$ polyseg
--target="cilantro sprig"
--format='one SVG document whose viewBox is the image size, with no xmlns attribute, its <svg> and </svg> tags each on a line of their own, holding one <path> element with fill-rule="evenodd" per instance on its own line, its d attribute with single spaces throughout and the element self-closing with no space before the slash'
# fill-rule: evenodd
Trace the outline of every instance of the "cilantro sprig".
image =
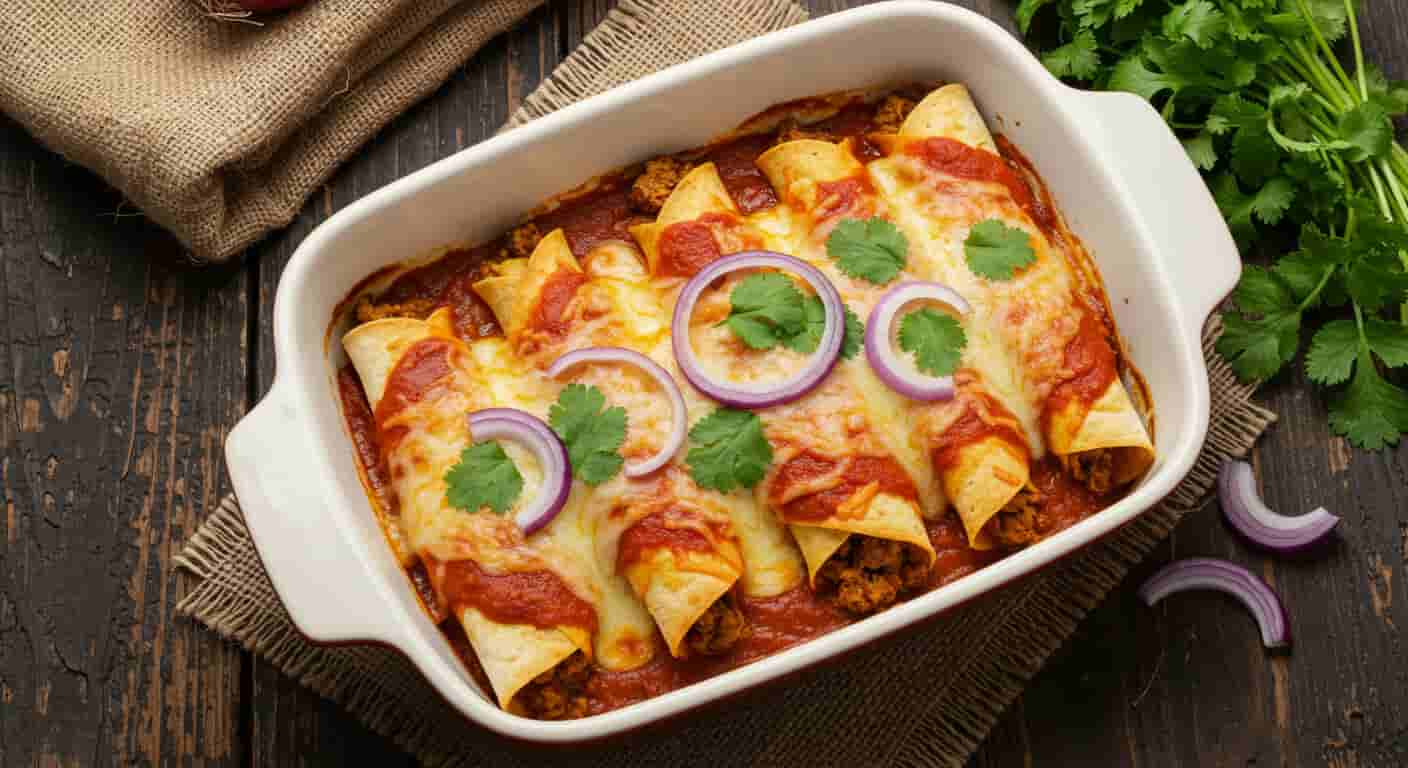
<svg viewBox="0 0 1408 768">
<path fill-rule="evenodd" d="M 619 450 L 625 439 L 627 419 L 626 411 L 618 406 L 607 408 L 604 394 L 597 387 L 573 383 L 563 388 L 558 399 L 549 409 L 549 424 L 563 441 L 567 449 L 574 476 L 589 485 L 597 485 L 613 477 L 622 468 L 623 460 Z"/>
<path fill-rule="evenodd" d="M 952 316 L 927 307 L 907 314 L 901 319 L 897 342 L 902 351 L 913 353 L 918 370 L 934 376 L 948 376 L 956 371 L 967 342 L 966 335 L 960 323 Z"/>
<path fill-rule="evenodd" d="M 772 449 L 764 434 L 760 418 L 751 412 L 726 408 L 720 408 L 696 423 L 688 434 L 693 444 L 685 459 L 694 480 L 699 486 L 725 492 L 740 488 L 751 488 L 761 480 L 773 458 Z"/>
<path fill-rule="evenodd" d="M 1225 317 L 1225 330 L 1216 347 L 1242 379 L 1264 381 L 1292 362 L 1301 345 L 1301 330 L 1310 309 L 1347 309 L 1351 316 L 1327 321 L 1312 334 L 1304 365 L 1308 378 L 1327 387 L 1349 384 L 1330 399 L 1330 427 L 1361 447 L 1372 451 L 1397 442 L 1401 433 L 1408 432 L 1408 392 L 1389 381 L 1379 370 L 1408 367 L 1408 327 L 1379 316 L 1393 298 L 1408 293 L 1408 274 L 1402 269 L 1401 254 L 1408 251 L 1408 235 L 1377 215 L 1369 204 L 1355 206 L 1359 217 L 1349 237 L 1332 237 L 1307 224 L 1300 236 L 1300 249 L 1281 258 L 1271 269 L 1247 265 L 1233 298 L 1237 311 Z"/>
<path fill-rule="evenodd" d="M 1031 237 L 1025 230 L 1008 226 L 998 219 L 986 219 L 973 226 L 964 242 L 966 262 L 973 273 L 995 281 L 1010 281 L 1017 272 L 1034 262 L 1036 258 L 1031 242 Z"/>
<path fill-rule="evenodd" d="M 1052 73 L 1098 89 L 1130 91 L 1150 101 L 1180 137 L 1189 158 L 1202 172 L 1242 252 L 1274 256 L 1281 246 L 1273 231 L 1291 220 L 1301 225 L 1298 247 L 1263 266 L 1245 268 L 1218 349 L 1242 380 L 1259 382 L 1271 378 L 1293 361 L 1308 337 L 1304 366 L 1310 380 L 1329 389 L 1330 428 L 1366 450 L 1396 444 L 1408 428 L 1408 394 L 1402 387 L 1408 346 L 1408 152 L 1394 140 L 1393 119 L 1408 114 L 1408 83 L 1391 81 L 1365 60 L 1359 33 L 1358 4 L 1352 0 L 1078 0 L 1021 0 L 1016 15 L 1020 29 L 1032 38 Z M 1343 40 L 1342 57 L 1332 46 Z"/>
<path fill-rule="evenodd" d="M 867 220 L 845 219 L 839 222 L 828 238 L 826 244 L 828 254 L 845 274 L 880 285 L 891 282 L 905 266 L 908 244 L 902 233 L 891 223 L 881 218 L 872 218 Z"/>
<path fill-rule="evenodd" d="M 522 492 L 524 481 L 518 469 L 499 443 L 491 440 L 471 444 L 462 450 L 459 460 L 445 475 L 447 503 L 452 507 L 471 512 L 487 507 L 497 514 L 502 514 L 509 510 Z"/>
<path fill-rule="evenodd" d="M 768 272 L 749 275 L 739 282 L 730 293 L 731 311 L 723 323 L 751 349 L 766 350 L 781 346 L 805 355 L 815 351 L 825 330 L 824 304 L 818 296 L 802 294 L 792 279 L 780 273 Z M 857 315 L 847 306 L 844 310 L 845 324 L 841 355 L 845 360 L 853 357 L 860 351 L 865 328 Z"/>
</svg>

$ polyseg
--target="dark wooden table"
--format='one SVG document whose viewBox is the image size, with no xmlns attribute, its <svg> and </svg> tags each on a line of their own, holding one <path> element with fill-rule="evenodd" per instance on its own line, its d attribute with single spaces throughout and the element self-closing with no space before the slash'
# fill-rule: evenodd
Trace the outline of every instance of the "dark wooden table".
<svg viewBox="0 0 1408 768">
<path fill-rule="evenodd" d="M 339 711 L 252 657 L 172 612 L 181 590 L 171 560 L 228 486 L 222 455 L 223 436 L 272 381 L 271 310 L 280 273 L 295 246 L 325 217 L 377 187 L 491 135 L 524 97 L 606 13 L 609 2 L 553 2 L 468 62 L 437 94 L 399 119 L 309 201 L 296 221 L 230 267 L 197 271 L 177 266 L 179 249 L 93 175 L 45 150 L 9 120 L 0 118 L 0 482 L 4 494 L 0 565 L 0 766 L 198 763 L 225 766 L 408 764 L 413 761 Z M 1263 391 L 1282 419 L 1256 448 L 1256 459 L 1270 504 L 1297 513 L 1318 502 L 1343 515 L 1342 540 L 1329 556 L 1307 564 L 1254 556 L 1221 527 L 1214 504 L 1188 517 L 1165 545 L 1095 612 L 1003 718 L 972 765 L 1288 765 L 1383 766 L 1408 764 L 1408 572 L 1408 448 L 1368 455 L 1327 434 L 1323 402 L 1301 376 L 1291 374 Z M 1289 659 L 1264 655 L 1250 619 L 1230 601 L 1210 596 L 1175 600 L 1152 612 L 1138 605 L 1133 589 L 1153 568 L 1173 557 L 1196 554 L 1231 558 L 1264 575 L 1285 597 L 1298 645 Z M 1368 0 L 1365 48 L 1392 77 L 1408 78 L 1408 3 Z M 1005 0 L 974 0 L 970 4 L 1006 22 L 1011 8 Z M 814 1 L 817 15 L 849 3 Z"/>
</svg>

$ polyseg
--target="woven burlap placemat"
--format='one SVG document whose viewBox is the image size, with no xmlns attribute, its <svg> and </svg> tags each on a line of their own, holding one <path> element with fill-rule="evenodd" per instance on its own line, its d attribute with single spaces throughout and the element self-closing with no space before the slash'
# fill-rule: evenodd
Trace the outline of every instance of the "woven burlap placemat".
<svg viewBox="0 0 1408 768">
<path fill-rule="evenodd" d="M 1203 350 L 1211 372 L 1212 408 L 1208 439 L 1192 472 L 1163 504 L 1081 554 L 898 637 L 883 641 L 836 663 L 616 743 L 552 754 L 553 762 L 600 766 L 839 765 L 960 765 L 973 752 L 1006 707 L 1082 619 L 1172 528 L 1183 513 L 1202 502 L 1225 458 L 1244 455 L 1275 415 L 1249 401 L 1250 394 L 1211 348 L 1221 326 L 1215 319 L 1204 333 Z M 262 569 L 234 498 L 226 498 L 190 541 L 178 561 L 193 580 L 178 610 L 233 640 L 348 711 L 431 766 L 526 766 L 542 763 L 543 752 L 508 742 L 467 723 L 435 694 L 407 660 L 391 650 L 373 647 L 322 647 L 308 643 L 296 632 Z M 804 20 L 805 12 L 787 0 L 749 0 L 720 15 L 711 4 L 679 0 L 625 0 L 512 116 L 514 126 L 584 97 L 714 49 Z M 826 739 L 823 751 L 817 734 L 843 735 Z"/>
<path fill-rule="evenodd" d="M 312 191 L 388 122 L 434 90 L 480 46 L 515 23 L 543 0 L 321 0 L 258 24 L 216 20 L 201 10 L 217 0 L 106 0 L 100 3 L 59 0 L 4 0 L 0 20 L 0 108 L 51 149 L 103 176 L 145 215 L 174 234 L 197 262 L 226 260 L 265 235 L 291 221 Z"/>
</svg>

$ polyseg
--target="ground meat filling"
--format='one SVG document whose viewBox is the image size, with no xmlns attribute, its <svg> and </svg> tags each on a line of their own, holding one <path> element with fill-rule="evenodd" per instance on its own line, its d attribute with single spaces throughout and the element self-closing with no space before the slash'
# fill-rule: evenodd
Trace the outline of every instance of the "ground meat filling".
<svg viewBox="0 0 1408 768">
<path fill-rule="evenodd" d="M 647 162 L 643 173 L 635 179 L 629 195 L 632 206 L 644 213 L 654 214 L 659 211 L 670 194 L 691 168 L 690 164 L 675 157 L 663 156 Z"/>
<path fill-rule="evenodd" d="M 578 651 L 551 669 L 543 673 L 519 690 L 513 700 L 516 709 L 522 709 L 522 714 L 536 719 L 549 720 L 575 719 L 586 716 L 588 712 L 587 685 L 591 676 L 591 666 L 583 653 Z"/>
<path fill-rule="evenodd" d="M 725 595 L 714 602 L 694 624 L 686 634 L 685 643 L 691 654 L 708 655 L 718 655 L 728 652 L 747 632 L 747 627 L 741 612 L 735 605 L 731 595 Z"/>
<path fill-rule="evenodd" d="M 501 258 L 528 258 L 544 236 L 535 223 L 529 222 L 514 228 L 506 239 L 506 244 L 500 254 Z"/>
<path fill-rule="evenodd" d="M 893 605 L 905 591 L 922 588 L 926 584 L 929 567 L 924 551 L 914 545 L 862 535 L 851 535 L 816 573 L 816 591 L 842 608 L 856 615 L 870 614 Z"/>
<path fill-rule="evenodd" d="M 904 120 L 916 105 L 916 101 L 895 95 L 890 95 L 885 97 L 878 108 L 873 121 L 876 131 L 882 133 L 898 133 L 900 127 Z"/>
<path fill-rule="evenodd" d="M 838 137 L 823 131 L 812 130 L 810 126 L 800 124 L 789 118 L 779 125 L 775 145 L 797 140 L 810 139 L 825 141 L 834 143 L 840 141 Z"/>
<path fill-rule="evenodd" d="M 424 298 L 412 299 L 405 302 L 397 303 L 376 304 L 364 296 L 358 303 L 356 309 L 356 318 L 359 323 L 363 323 L 391 317 L 407 317 L 419 319 L 423 319 L 429 316 L 438 305 L 434 299 Z"/>
<path fill-rule="evenodd" d="M 1064 469 L 1075 479 L 1097 494 L 1104 494 L 1111 490 L 1113 483 L 1113 468 L 1114 452 L 1107 449 L 1096 449 L 1057 457 Z"/>
<path fill-rule="evenodd" d="M 1013 497 L 993 519 L 990 529 L 998 544 L 1006 548 L 1017 549 L 1033 544 L 1041 538 L 1038 519 L 1042 498 L 1041 493 L 1029 484 Z"/>
</svg>

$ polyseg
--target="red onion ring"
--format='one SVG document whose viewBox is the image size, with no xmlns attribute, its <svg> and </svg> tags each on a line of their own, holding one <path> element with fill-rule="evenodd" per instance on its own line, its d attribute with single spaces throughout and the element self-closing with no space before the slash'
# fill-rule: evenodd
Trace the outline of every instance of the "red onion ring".
<svg viewBox="0 0 1408 768">
<path fill-rule="evenodd" d="M 692 385 L 706 395 L 728 406 L 740 408 L 763 408 L 793 401 L 804 395 L 822 381 L 836 365 L 844 335 L 844 316 L 841 298 L 835 288 L 819 270 L 793 257 L 771 251 L 744 251 L 712 262 L 687 282 L 680 293 L 672 317 L 672 340 L 674 352 L 682 373 Z M 807 282 L 822 301 L 825 315 L 825 327 L 818 347 L 801 370 L 780 384 L 758 387 L 715 380 L 705 371 L 696 356 L 689 339 L 689 324 L 695 305 L 705 289 L 718 278 L 736 271 L 750 268 L 774 268 L 794 274 Z"/>
<path fill-rule="evenodd" d="M 627 477 L 638 477 L 650 474 L 667 464 L 677 453 L 684 442 L 687 432 L 687 413 L 684 398 L 675 380 L 663 367 L 641 353 L 621 347 L 592 347 L 566 353 L 555 360 L 546 370 L 548 377 L 557 378 L 568 369 L 582 363 L 619 363 L 633 366 L 646 374 L 658 384 L 669 401 L 671 410 L 671 428 L 664 444 L 656 454 L 642 461 L 626 464 L 623 471 Z"/>
<path fill-rule="evenodd" d="M 885 293 L 872 310 L 867 322 L 864 344 L 867 357 L 873 370 L 884 383 L 905 397 L 921 401 L 940 401 L 952 399 L 956 391 L 953 376 L 934 377 L 917 370 L 897 353 L 893 329 L 900 312 L 909 304 L 922 300 L 933 300 L 947 305 L 960 315 L 967 315 L 972 310 L 967 301 L 953 289 L 938 283 L 918 281 L 908 281 L 895 286 Z"/>
<path fill-rule="evenodd" d="M 1282 515 L 1270 509 L 1259 496 L 1252 467 L 1247 462 L 1230 460 L 1223 465 L 1218 477 L 1218 496 L 1225 520 L 1234 530 L 1253 545 L 1270 552 L 1289 555 L 1302 553 L 1319 545 L 1328 538 L 1340 519 L 1321 506 L 1304 515 L 1294 516 Z"/>
<path fill-rule="evenodd" d="M 517 409 L 505 408 L 491 408 L 471 413 L 468 418 L 470 433 L 474 440 L 509 440 L 520 444 L 532 452 L 539 463 L 543 477 L 543 484 L 532 501 L 524 505 L 514 520 L 526 535 L 532 534 L 552 521 L 565 505 L 571 489 L 571 467 L 565 446 L 547 424 L 532 415 Z"/>
<path fill-rule="evenodd" d="M 1241 602 L 1252 614 L 1259 626 L 1264 646 L 1270 649 L 1289 649 L 1291 642 L 1287 616 L 1282 602 L 1273 590 L 1262 580 L 1243 567 L 1228 561 L 1212 558 L 1187 558 L 1169 564 L 1150 577 L 1138 590 L 1138 595 L 1146 605 L 1153 606 L 1167 596 L 1185 591 L 1209 589 L 1224 592 Z"/>
</svg>

